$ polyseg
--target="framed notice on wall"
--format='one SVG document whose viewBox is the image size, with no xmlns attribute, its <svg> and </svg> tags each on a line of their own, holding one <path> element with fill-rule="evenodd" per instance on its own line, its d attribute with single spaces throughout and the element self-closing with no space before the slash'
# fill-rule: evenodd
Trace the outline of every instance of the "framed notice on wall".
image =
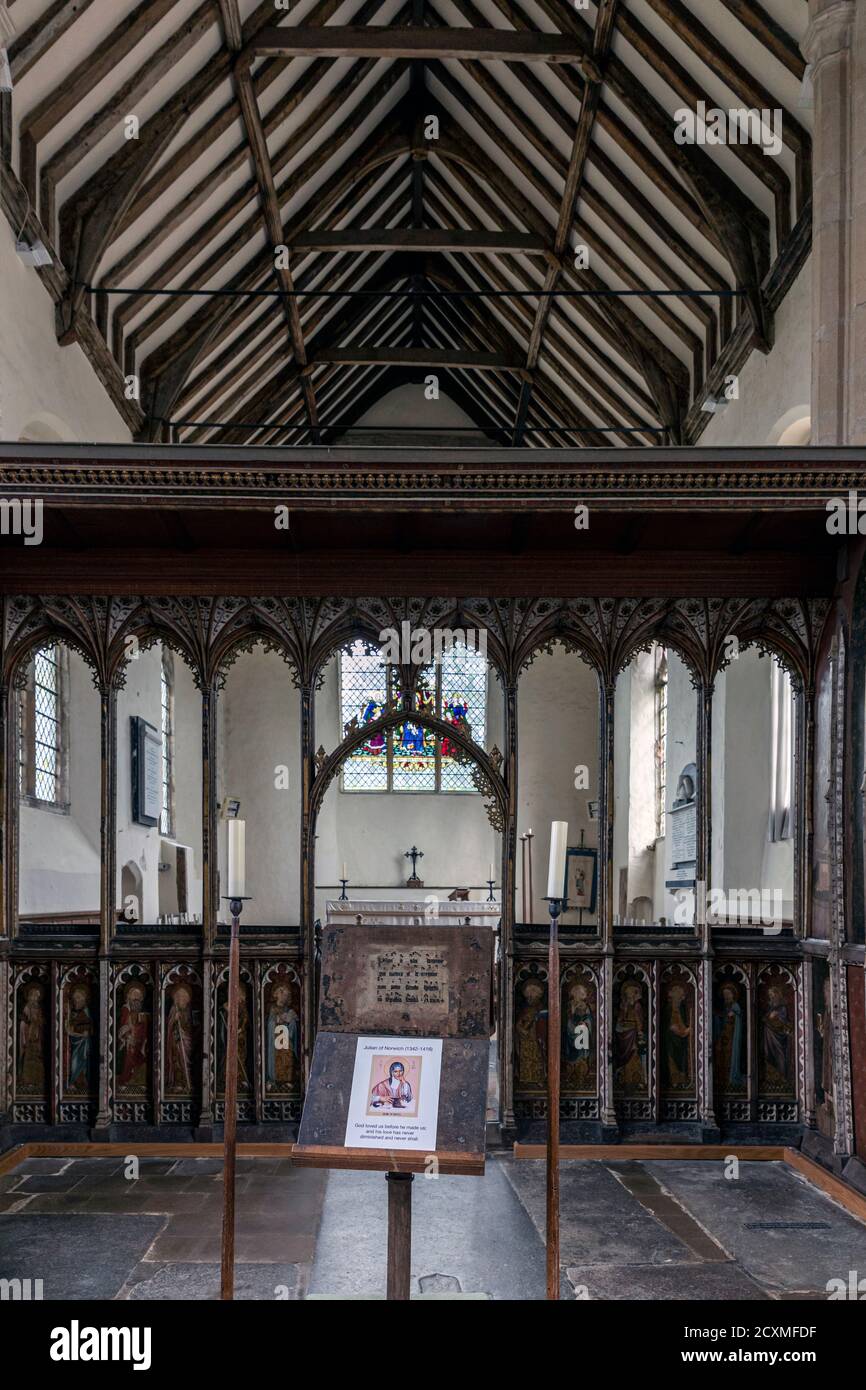
<svg viewBox="0 0 866 1390">
<path fill-rule="evenodd" d="M 159 822 L 162 808 L 162 739 L 158 730 L 144 719 L 133 716 L 130 721 L 131 754 L 132 816 L 134 823 L 155 827 Z"/>
</svg>

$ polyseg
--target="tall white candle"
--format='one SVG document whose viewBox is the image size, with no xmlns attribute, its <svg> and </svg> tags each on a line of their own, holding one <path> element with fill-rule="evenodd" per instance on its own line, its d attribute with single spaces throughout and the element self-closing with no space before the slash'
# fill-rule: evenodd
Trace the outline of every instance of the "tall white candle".
<svg viewBox="0 0 866 1390">
<path fill-rule="evenodd" d="M 228 896 L 233 899 L 245 897 L 245 821 L 233 819 L 228 821 Z"/>
<path fill-rule="evenodd" d="M 494 882 L 495 880 L 494 865 L 492 861 L 489 865 L 489 881 Z"/>
<path fill-rule="evenodd" d="M 348 876 L 346 862 L 344 861 L 342 865 L 342 870 L 341 879 L 348 881 Z"/>
<path fill-rule="evenodd" d="M 549 866 L 547 898 L 562 898 L 564 886 L 568 828 L 568 823 L 559 821 L 551 822 Z"/>
</svg>

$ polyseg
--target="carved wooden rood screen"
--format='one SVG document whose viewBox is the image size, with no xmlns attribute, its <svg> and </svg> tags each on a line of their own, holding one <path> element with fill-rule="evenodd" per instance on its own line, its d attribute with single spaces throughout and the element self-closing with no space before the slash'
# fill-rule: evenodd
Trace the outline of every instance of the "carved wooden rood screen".
<svg viewBox="0 0 866 1390">
<path fill-rule="evenodd" d="M 294 702 L 300 734 L 299 841 L 284 847 L 299 863 L 300 913 L 278 926 L 255 926 L 255 899 L 241 928 L 239 1111 L 241 1133 L 295 1137 L 312 1052 L 318 996 L 315 873 L 317 821 L 326 791 L 363 738 L 413 722 L 452 742 L 456 757 L 467 764 L 500 843 L 501 922 L 496 985 L 499 1128 L 505 1137 L 542 1135 L 546 1113 L 547 924 L 516 921 L 518 700 L 528 666 L 557 642 L 591 666 L 598 681 L 598 898 L 595 924 L 562 926 L 559 990 L 564 1021 L 579 1015 L 585 1025 L 578 1057 L 562 1056 L 562 1137 L 589 1142 L 651 1130 L 711 1139 L 720 1132 L 783 1141 L 807 1121 L 814 1082 L 806 1016 L 821 985 L 801 944 L 810 933 L 805 809 L 812 799 L 816 656 L 828 608 L 827 599 L 528 599 L 28 598 L 2 598 L 2 903 L 0 907 L 0 995 L 7 1003 L 0 1044 L 0 1116 L 15 1137 L 119 1138 L 137 1129 L 162 1138 L 207 1137 L 223 1119 L 228 933 L 218 925 L 217 715 L 229 666 L 258 645 L 286 662 L 285 702 Z M 718 928 L 697 916 L 693 925 L 623 923 L 615 912 L 613 878 L 615 686 L 632 657 L 658 644 L 678 654 L 688 670 L 696 698 L 695 878 L 711 883 L 712 821 L 710 801 L 714 684 L 730 660 L 731 640 L 773 656 L 790 675 L 794 696 L 794 919 L 779 930 Z M 201 697 L 202 921 L 125 923 L 118 913 L 116 821 L 119 740 L 117 705 L 134 653 L 160 643 L 186 663 Z M 19 694 L 33 654 L 51 642 L 73 649 L 89 667 L 100 709 L 99 804 L 100 895 L 98 919 L 18 920 L 18 870 L 20 823 Z M 316 734 L 317 700 L 328 660 L 357 640 L 372 645 L 407 621 L 415 628 L 472 629 L 483 635 L 501 709 L 502 747 L 484 748 L 415 700 L 422 668 L 401 666 L 396 695 L 362 731 L 347 725 L 339 745 L 325 750 Z M 782 1009 L 790 1025 L 786 1078 L 762 1065 L 761 1026 L 770 1008 Z M 293 1023 L 298 1059 L 275 1073 L 269 1062 L 269 1025 L 276 1012 Z M 664 1019 L 674 1013 L 684 1022 L 681 1065 L 664 1065 L 659 1042 Z M 184 1011 L 190 1084 L 178 1086 L 172 1060 L 178 1009 Z M 641 1067 L 619 1066 L 614 1039 L 631 1026 L 641 1034 Z"/>
</svg>

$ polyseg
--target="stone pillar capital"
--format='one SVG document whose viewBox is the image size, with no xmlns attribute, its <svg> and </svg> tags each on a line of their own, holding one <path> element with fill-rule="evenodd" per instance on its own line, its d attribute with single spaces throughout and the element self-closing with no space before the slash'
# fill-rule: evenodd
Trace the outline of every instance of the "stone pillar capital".
<svg viewBox="0 0 866 1390">
<path fill-rule="evenodd" d="M 855 16 L 855 0 L 812 0 L 810 24 L 800 46 L 808 63 L 816 68 L 826 59 L 850 49 Z"/>
</svg>

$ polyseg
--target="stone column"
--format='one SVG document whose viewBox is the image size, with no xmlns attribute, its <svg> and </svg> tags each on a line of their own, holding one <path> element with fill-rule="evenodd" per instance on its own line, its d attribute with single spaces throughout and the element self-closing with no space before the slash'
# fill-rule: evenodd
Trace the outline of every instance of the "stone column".
<svg viewBox="0 0 866 1390">
<path fill-rule="evenodd" d="M 811 21 L 801 47 L 812 68 L 814 111 L 812 305 L 813 309 L 812 443 L 817 445 L 866 444 L 866 166 L 866 7 L 851 0 L 810 0 Z"/>
</svg>

